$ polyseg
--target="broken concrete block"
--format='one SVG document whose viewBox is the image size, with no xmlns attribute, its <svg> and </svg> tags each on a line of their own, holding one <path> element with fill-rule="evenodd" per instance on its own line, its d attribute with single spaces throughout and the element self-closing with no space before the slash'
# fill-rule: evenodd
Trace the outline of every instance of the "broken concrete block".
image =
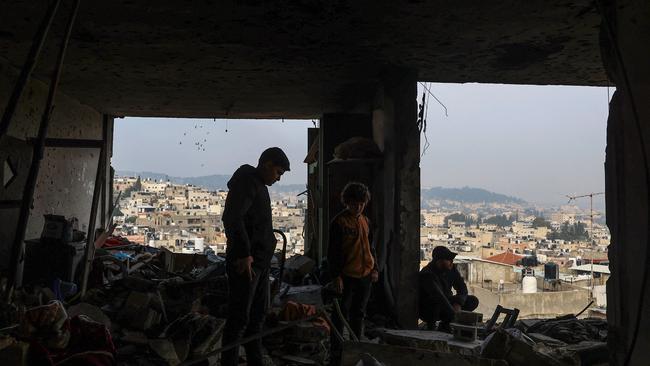
<svg viewBox="0 0 650 366">
<path fill-rule="evenodd" d="M 288 301 L 292 301 L 297 303 L 304 304 L 313 305 L 320 309 L 323 305 L 322 290 L 322 286 L 318 285 L 309 285 L 305 286 L 298 286 L 292 287 L 287 291 L 285 295 L 279 298 L 280 307 L 283 307 Z"/>
<path fill-rule="evenodd" d="M 476 325 L 481 322 L 483 318 L 483 314 L 469 311 L 462 311 L 455 313 L 455 322 L 460 324 L 467 325 Z"/>
<path fill-rule="evenodd" d="M 147 293 L 132 291 L 129 295 L 118 316 L 118 320 L 130 328 L 142 330 L 150 329 L 152 327 L 160 323 L 162 314 L 154 309 L 150 306 L 157 305 L 157 301 L 152 293 Z"/>
<path fill-rule="evenodd" d="M 384 330 L 380 336 L 384 342 L 394 345 L 423 349 L 438 352 L 450 352 L 464 355 L 475 356 L 480 354 L 482 341 L 478 340 L 469 342 L 456 340 L 451 334 L 435 331 L 403 330 Z"/>
<path fill-rule="evenodd" d="M 315 261 L 308 257 L 303 255 L 297 255 L 287 259 L 285 263 L 285 274 L 283 280 L 289 283 L 296 284 L 300 284 L 300 281 L 308 274 L 312 272 L 315 266 Z"/>
<path fill-rule="evenodd" d="M 28 365 L 29 343 L 18 341 L 13 340 L 0 350 L 0 359 L 3 365 Z"/>
<path fill-rule="evenodd" d="M 305 358 L 291 355 L 286 355 L 281 357 L 283 360 L 295 365 L 316 365 L 318 364 L 314 361 L 310 359 Z"/>
<path fill-rule="evenodd" d="M 110 320 L 99 307 L 93 305 L 88 303 L 79 303 L 68 308 L 67 312 L 69 317 L 71 318 L 78 315 L 84 315 L 97 322 L 104 324 L 108 328 L 106 329 L 111 329 L 111 322 Z"/>
<path fill-rule="evenodd" d="M 543 366 L 558 366 L 562 363 L 550 355 L 539 352 L 535 349 L 534 342 L 522 335 L 520 331 L 515 329 L 504 330 L 497 327 L 496 331 L 486 338 L 481 354 L 482 357 L 493 359 L 503 359 L 512 365 Z"/>
<path fill-rule="evenodd" d="M 179 358 L 175 350 L 174 344 L 170 341 L 166 339 L 153 339 L 148 341 L 149 347 L 160 357 L 166 361 L 168 365 L 173 366 L 179 365 L 183 361 L 179 359 Z"/>
<path fill-rule="evenodd" d="M 401 366 L 405 365 L 414 366 L 429 366 L 434 365 L 457 366 L 507 366 L 508 364 L 502 360 L 495 360 L 487 359 L 476 356 L 463 355 L 452 353 L 441 352 L 383 344 L 377 344 L 362 342 L 344 342 L 343 347 L 342 359 L 341 366 L 356 366 L 360 361 L 365 362 L 371 361 L 371 365 L 375 361 L 384 366 Z M 364 354 L 371 355 L 374 361 L 368 359 Z"/>
</svg>

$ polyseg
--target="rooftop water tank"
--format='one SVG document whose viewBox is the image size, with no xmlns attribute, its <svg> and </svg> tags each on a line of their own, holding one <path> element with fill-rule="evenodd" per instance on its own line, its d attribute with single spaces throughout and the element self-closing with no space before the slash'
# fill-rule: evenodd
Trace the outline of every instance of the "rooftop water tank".
<svg viewBox="0 0 650 366">
<path fill-rule="evenodd" d="M 552 262 L 549 262 L 544 265 L 544 279 L 547 280 L 555 280 L 559 279 L 559 267 L 556 263 Z"/>
<path fill-rule="evenodd" d="M 524 273 L 524 276 L 522 280 L 522 292 L 525 293 L 536 293 L 537 291 L 537 281 L 534 275 L 534 271 L 531 269 L 525 269 L 523 275 Z"/>
</svg>

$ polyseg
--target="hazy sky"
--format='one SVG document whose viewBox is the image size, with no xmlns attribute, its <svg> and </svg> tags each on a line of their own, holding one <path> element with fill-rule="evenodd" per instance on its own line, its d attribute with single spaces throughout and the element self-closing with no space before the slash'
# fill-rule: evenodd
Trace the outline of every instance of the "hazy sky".
<svg viewBox="0 0 650 366">
<path fill-rule="evenodd" d="M 440 105 L 431 98 L 428 110 L 428 125 L 427 134 L 430 145 L 421 162 L 423 186 L 478 187 L 523 198 L 531 202 L 556 204 L 566 202 L 565 194 L 579 194 L 604 190 L 604 167 L 608 92 L 606 88 L 469 84 L 429 84 L 432 91 L 448 108 L 448 118 Z M 287 152 L 293 168 L 284 178 L 284 183 L 305 183 L 307 167 L 302 163 L 307 151 L 307 128 L 313 125 L 311 121 L 217 120 L 140 118 L 123 118 L 115 121 L 113 166 L 118 170 L 152 171 L 177 176 L 194 176 L 214 174 L 230 174 L 242 163 L 254 164 L 262 149 L 271 146 L 280 146 Z"/>
</svg>

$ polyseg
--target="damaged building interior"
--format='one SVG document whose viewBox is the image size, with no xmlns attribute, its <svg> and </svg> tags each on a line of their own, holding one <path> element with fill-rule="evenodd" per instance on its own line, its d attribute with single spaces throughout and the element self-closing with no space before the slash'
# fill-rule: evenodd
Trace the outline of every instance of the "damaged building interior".
<svg viewBox="0 0 650 366">
<path fill-rule="evenodd" d="M 228 300 L 223 263 L 164 255 L 142 247 L 134 250 L 140 261 L 125 265 L 113 258 L 120 274 L 107 276 L 108 239 L 115 202 L 111 162 L 114 120 L 123 117 L 233 118 L 319 119 L 319 126 L 309 130 L 309 216 L 316 223 L 305 245 L 316 272 L 327 256 L 328 224 L 339 208 L 339 193 L 347 180 L 366 182 L 374 195 L 367 214 L 382 226 L 375 239 L 380 280 L 369 308 L 382 308 L 384 331 L 371 342 L 345 342 L 342 364 L 425 365 L 588 364 L 645 365 L 650 355 L 650 272 L 650 159 L 650 4 L 647 0 L 421 1 L 168 1 L 9 0 L 0 2 L 0 228 L 0 264 L 3 298 L 0 319 L 0 358 L 3 364 L 217 364 L 225 305 Z M 609 108 L 605 170 L 607 222 L 612 238 L 608 253 L 611 276 L 607 283 L 607 323 L 589 342 L 559 346 L 553 337 L 526 335 L 526 328 L 544 328 L 536 323 L 517 322 L 518 333 L 504 331 L 508 324 L 483 328 L 467 343 L 424 336 L 418 329 L 418 293 L 414 290 L 420 268 L 420 138 L 422 123 L 418 108 L 417 82 L 616 86 Z M 319 332 L 332 332 L 316 280 L 300 291 L 305 279 L 291 280 L 275 273 L 276 290 L 298 308 L 269 316 L 265 344 L 277 364 L 327 364 L 328 360 L 303 356 L 320 352 Z M 34 280 L 50 275 L 60 260 L 70 268 L 58 280 L 75 283 L 79 291 L 71 297 L 61 285 L 51 291 L 59 301 L 45 302 L 46 294 L 34 292 Z M 335 148 L 350 139 L 360 137 L 375 143 L 379 152 L 371 157 L 351 154 L 341 159 Z M 571 323 L 573 333 L 594 331 L 589 319 Z M 52 215 L 78 218 L 75 231 Z M 48 236 L 80 245 L 56 246 L 47 243 Z M 318 296 L 316 310 L 299 306 Z M 316 315 L 324 316 L 326 326 L 317 326 Z"/>
</svg>

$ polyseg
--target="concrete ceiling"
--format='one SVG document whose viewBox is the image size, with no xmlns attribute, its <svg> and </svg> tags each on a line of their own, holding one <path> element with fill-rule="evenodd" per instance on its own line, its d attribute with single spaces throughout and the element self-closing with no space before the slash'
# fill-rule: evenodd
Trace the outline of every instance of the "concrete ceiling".
<svg viewBox="0 0 650 366">
<path fill-rule="evenodd" d="M 600 20 L 591 0 L 512 0 L 490 1 L 462 0 L 410 1 L 297 0 L 275 1 L 149 0 L 145 1 L 83 1 L 69 48 L 61 84 L 63 92 L 103 112 L 119 116 L 312 118 L 326 112 L 350 110 L 371 100 L 373 88 L 385 70 L 394 66 L 415 69 L 422 81 L 532 84 L 607 85 L 606 77 L 599 54 L 598 31 Z M 49 2 L 45 0 L 9 1 L 0 1 L 0 55 L 18 68 L 22 65 L 37 27 Z M 47 81 L 72 0 L 65 0 L 35 76 Z"/>
</svg>

